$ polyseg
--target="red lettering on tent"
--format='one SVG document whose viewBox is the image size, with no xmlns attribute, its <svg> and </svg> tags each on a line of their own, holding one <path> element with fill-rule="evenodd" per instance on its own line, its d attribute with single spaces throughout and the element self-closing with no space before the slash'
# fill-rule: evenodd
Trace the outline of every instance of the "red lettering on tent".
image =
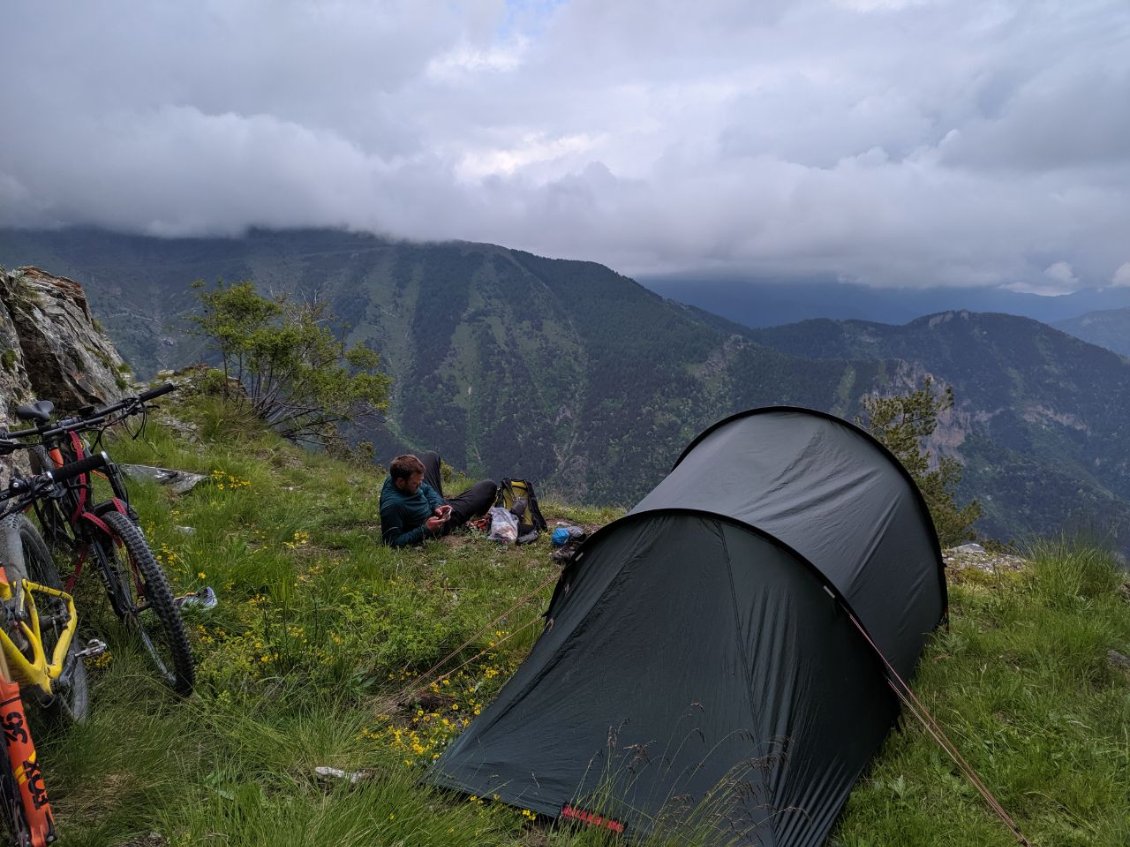
<svg viewBox="0 0 1130 847">
<path fill-rule="evenodd" d="M 624 833 L 625 825 L 621 822 L 611 818 L 607 818 L 567 804 L 561 810 L 561 817 L 581 822 L 589 825 L 607 829 L 617 833 Z"/>
</svg>

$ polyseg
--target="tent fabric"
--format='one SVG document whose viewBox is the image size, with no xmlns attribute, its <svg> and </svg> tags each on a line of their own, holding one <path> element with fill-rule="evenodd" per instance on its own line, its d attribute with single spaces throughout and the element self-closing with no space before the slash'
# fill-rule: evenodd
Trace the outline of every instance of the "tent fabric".
<svg viewBox="0 0 1130 847">
<path fill-rule="evenodd" d="M 782 541 L 814 566 L 840 592 L 900 675 L 910 675 L 927 635 L 945 614 L 946 592 L 941 554 L 929 512 L 913 480 L 886 448 L 862 430 L 830 415 L 788 407 L 767 407 L 730 417 L 704 432 L 684 452 L 669 475 L 633 509 L 632 513 L 696 505 L 755 527 Z"/>
<path fill-rule="evenodd" d="M 945 589 L 936 537 L 917 491 L 893 458 L 863 432 L 835 418 L 779 406 L 733 417 L 708 430 L 687 449 L 669 476 L 630 513 L 592 536 L 562 576 L 547 612 L 547 626 L 529 656 L 491 705 L 449 746 L 428 777 L 432 782 L 557 817 L 569 806 L 624 826 L 629 836 L 681 826 L 708 831 L 717 843 L 801 846 L 823 844 L 852 786 L 874 755 L 897 715 L 897 702 L 886 684 L 882 662 L 848 618 L 853 611 L 902 674 L 912 671 L 925 636 L 945 613 Z"/>
</svg>

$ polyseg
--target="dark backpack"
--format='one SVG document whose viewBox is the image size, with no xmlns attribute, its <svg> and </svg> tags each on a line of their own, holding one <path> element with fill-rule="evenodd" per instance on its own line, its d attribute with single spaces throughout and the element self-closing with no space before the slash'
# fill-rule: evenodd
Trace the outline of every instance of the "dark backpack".
<svg viewBox="0 0 1130 847">
<path fill-rule="evenodd" d="M 526 480 L 505 478 L 499 484 L 495 505 L 504 507 L 516 515 L 519 521 L 518 533 L 520 537 L 534 531 L 541 532 L 547 530 L 547 524 L 540 511 L 536 494 L 532 483 Z"/>
</svg>

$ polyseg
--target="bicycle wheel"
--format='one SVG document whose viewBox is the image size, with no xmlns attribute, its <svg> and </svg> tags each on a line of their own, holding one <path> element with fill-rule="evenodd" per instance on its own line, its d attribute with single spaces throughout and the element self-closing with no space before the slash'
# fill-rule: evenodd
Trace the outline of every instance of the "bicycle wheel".
<svg viewBox="0 0 1130 847">
<path fill-rule="evenodd" d="M 102 517 L 115 539 L 101 538 L 92 545 L 104 568 L 111 587 L 111 602 L 117 615 L 135 632 L 146 651 L 154 662 L 163 680 L 182 696 L 190 694 L 194 685 L 194 662 L 184 623 L 179 610 L 174 604 L 172 592 L 165 574 L 153 555 L 140 529 L 125 515 L 119 512 L 108 512 Z"/>
<path fill-rule="evenodd" d="M 53 682 L 55 696 L 46 704 L 48 708 L 75 722 L 83 722 L 89 714 L 89 688 L 85 665 L 76 655 L 80 649 L 78 638 L 73 638 L 68 649 L 63 674 Z M 47 545 L 33 524 L 20 515 L 18 527 L 22 550 L 29 580 L 56 589 L 62 589 L 62 583 Z M 42 643 L 47 657 L 51 656 L 68 620 L 66 603 L 59 598 L 41 594 L 36 596 L 36 605 L 40 621 Z"/>
<path fill-rule="evenodd" d="M 1 754 L 4 762 L 0 762 L 0 809 L 7 837 L 6 842 L 14 847 L 31 847 L 32 843 L 31 830 L 24 812 L 20 793 L 15 779 L 9 767 L 9 763 L 6 755 Z"/>
</svg>

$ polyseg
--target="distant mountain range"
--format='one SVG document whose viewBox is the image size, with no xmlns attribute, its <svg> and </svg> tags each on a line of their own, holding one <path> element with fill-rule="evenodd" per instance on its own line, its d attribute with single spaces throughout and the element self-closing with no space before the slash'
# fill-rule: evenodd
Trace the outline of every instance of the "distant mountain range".
<svg viewBox="0 0 1130 847">
<path fill-rule="evenodd" d="M 823 279 L 771 280 L 718 280 L 679 276 L 675 277 L 640 277 L 640 283 L 663 296 L 727 318 L 744 326 L 761 328 L 820 318 L 862 320 L 891 324 L 902 324 L 925 315 L 954 310 L 1009 314 L 1026 317 L 1055 325 L 1093 312 L 1130 308 L 1130 287 L 1087 289 L 1068 295 L 1052 297 L 1013 292 L 1000 288 L 878 288 Z"/>
<path fill-rule="evenodd" d="M 1054 327 L 1091 343 L 1107 348 L 1130 358 L 1130 308 L 1091 312 L 1077 317 L 1055 322 Z"/>
<path fill-rule="evenodd" d="M 1125 548 L 1130 542 L 1130 362 L 1115 353 L 1084 342 L 1041 323 L 1021 317 L 960 311 L 920 318 L 902 326 L 855 321 L 817 320 L 751 332 L 752 338 L 782 352 L 819 359 L 897 359 L 914 363 L 914 371 L 931 374 L 954 389 L 957 405 L 938 431 L 935 448 L 961 456 L 965 463 L 963 494 L 981 499 L 985 514 L 980 527 L 994 537 L 1037 535 L 1056 527 L 1114 538 Z"/>
<path fill-rule="evenodd" d="M 1027 318 L 952 312 L 898 326 L 852 321 L 816 321 L 758 331 L 665 298 L 595 263 L 553 260 L 480 243 L 409 244 L 335 230 L 255 231 L 240 239 L 155 239 L 90 231 L 32 232 L 0 231 L 0 265 L 35 264 L 83 283 L 98 317 L 140 374 L 198 358 L 200 342 L 185 336 L 183 316 L 194 304 L 190 282 L 253 279 L 262 290 L 282 290 L 326 301 L 349 341 L 367 343 L 379 352 L 395 383 L 386 427 L 372 435 L 382 460 L 404 447 L 439 449 L 450 462 L 475 474 L 530 476 L 545 490 L 580 502 L 632 504 L 663 477 L 688 441 L 707 425 L 737 410 L 778 403 L 797 404 L 855 418 L 865 391 L 907 389 L 928 372 L 954 386 L 959 406 L 940 433 L 937 447 L 961 455 L 966 463 L 965 494 L 981 498 L 987 510 L 982 529 L 1002 539 L 1078 527 L 1108 534 L 1130 551 L 1130 431 L 1118 417 L 1130 404 L 1130 362 Z"/>
</svg>

